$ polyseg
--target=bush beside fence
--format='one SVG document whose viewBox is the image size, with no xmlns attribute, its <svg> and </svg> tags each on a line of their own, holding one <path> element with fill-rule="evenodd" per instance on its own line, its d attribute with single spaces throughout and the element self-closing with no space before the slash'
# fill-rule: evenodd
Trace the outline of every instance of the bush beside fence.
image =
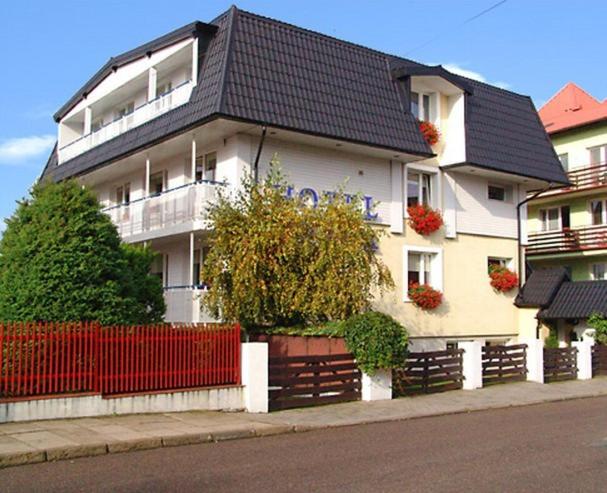
<svg viewBox="0 0 607 493">
<path fill-rule="evenodd" d="M 97 393 L 108 395 L 240 384 L 240 327 L 236 325 L 202 324 L 126 326 L 102 327 L 95 323 L 0 323 L 0 398 L 47 396 L 60 394 Z"/>
</svg>

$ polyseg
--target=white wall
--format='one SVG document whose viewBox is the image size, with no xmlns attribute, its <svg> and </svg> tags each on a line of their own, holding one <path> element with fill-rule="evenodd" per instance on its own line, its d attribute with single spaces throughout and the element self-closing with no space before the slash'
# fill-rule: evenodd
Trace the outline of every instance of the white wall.
<svg viewBox="0 0 607 493">
<path fill-rule="evenodd" d="M 457 233 L 466 233 L 513 238 L 517 237 L 516 205 L 518 194 L 516 185 L 512 184 L 513 190 L 512 199 L 508 202 L 495 201 L 487 199 L 487 191 L 488 183 L 494 181 L 484 177 L 477 177 L 462 173 L 452 173 L 457 182 L 456 199 Z M 498 179 L 495 183 L 500 183 Z"/>
<path fill-rule="evenodd" d="M 333 191 L 345 184 L 345 192 L 353 194 L 359 192 L 372 197 L 374 202 L 378 204 L 375 210 L 379 215 L 376 222 L 383 224 L 390 224 L 390 212 L 392 199 L 391 192 L 391 180 L 390 161 L 360 155 L 350 154 L 336 150 L 292 144 L 271 139 L 267 139 L 260 159 L 260 177 L 264 176 L 269 168 L 269 163 L 276 152 L 280 161 L 281 168 L 287 176 L 287 180 L 299 191 L 303 188 L 312 188 L 319 194 L 325 191 Z"/>
</svg>

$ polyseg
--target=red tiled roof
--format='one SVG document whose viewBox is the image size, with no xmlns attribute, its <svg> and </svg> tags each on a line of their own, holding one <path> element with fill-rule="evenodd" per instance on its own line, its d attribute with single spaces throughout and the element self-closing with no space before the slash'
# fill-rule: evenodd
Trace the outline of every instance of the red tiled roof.
<svg viewBox="0 0 607 493">
<path fill-rule="evenodd" d="M 556 94 L 539 110 L 539 114 L 547 132 L 550 134 L 562 131 L 568 129 L 607 119 L 607 101 L 600 102 L 571 81 Z"/>
</svg>

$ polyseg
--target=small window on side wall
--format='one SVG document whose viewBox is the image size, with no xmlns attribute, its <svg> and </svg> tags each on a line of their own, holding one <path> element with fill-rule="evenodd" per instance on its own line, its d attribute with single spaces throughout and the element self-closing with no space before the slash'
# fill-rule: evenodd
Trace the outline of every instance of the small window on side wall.
<svg viewBox="0 0 607 493">
<path fill-rule="evenodd" d="M 492 257 L 488 257 L 487 262 L 487 271 L 490 272 L 493 268 L 500 267 L 509 268 L 512 259 L 508 258 Z"/>
<path fill-rule="evenodd" d="M 497 201 L 506 202 L 511 202 L 512 198 L 512 187 L 504 185 L 489 183 L 488 186 L 488 199 Z"/>
</svg>

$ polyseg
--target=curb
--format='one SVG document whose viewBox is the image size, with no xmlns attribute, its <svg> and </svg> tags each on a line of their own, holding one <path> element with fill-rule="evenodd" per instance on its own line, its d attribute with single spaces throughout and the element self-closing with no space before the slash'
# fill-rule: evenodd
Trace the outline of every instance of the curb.
<svg viewBox="0 0 607 493">
<path fill-rule="evenodd" d="M 366 420 L 353 423 L 343 423 L 324 425 L 294 425 L 259 423 L 263 425 L 258 429 L 254 427 L 218 431 L 156 437 L 148 437 L 140 439 L 83 445 L 73 445 L 62 447 L 52 448 L 45 450 L 0 454 L 0 469 L 15 466 L 111 454 L 178 446 L 212 443 L 249 438 L 258 438 L 293 433 L 303 433 L 316 430 L 410 420 L 493 410 L 506 409 L 544 404 L 552 402 L 558 402 L 607 396 L 607 394 L 598 392 L 581 395 L 539 400 L 534 402 L 506 405 L 489 405 L 482 407 L 461 409 L 415 416 L 399 417 L 392 417 Z"/>
</svg>

